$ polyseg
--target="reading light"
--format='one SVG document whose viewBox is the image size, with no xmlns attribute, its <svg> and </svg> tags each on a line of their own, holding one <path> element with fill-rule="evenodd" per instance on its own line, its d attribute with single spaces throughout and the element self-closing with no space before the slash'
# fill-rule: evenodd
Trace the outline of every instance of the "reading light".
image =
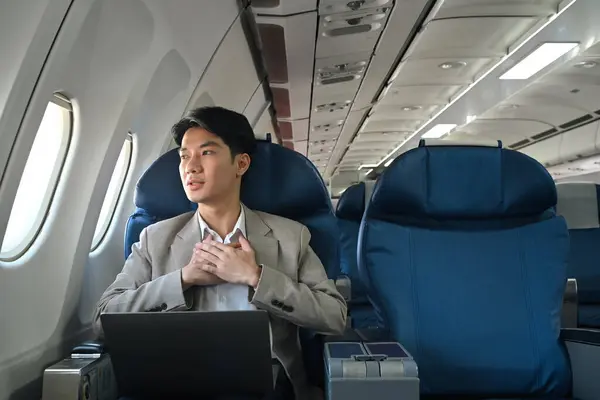
<svg viewBox="0 0 600 400">
<path fill-rule="evenodd" d="M 443 136 L 453 129 L 458 125 L 456 124 L 438 124 L 432 128 L 421 137 L 426 139 L 431 138 L 429 139 L 439 138 Z"/>
<path fill-rule="evenodd" d="M 528 79 L 579 45 L 579 43 L 573 42 L 569 42 L 567 43 L 544 43 L 517 64 L 502 75 L 499 79 L 508 80 L 506 79 L 517 80 L 521 80 Z"/>
</svg>

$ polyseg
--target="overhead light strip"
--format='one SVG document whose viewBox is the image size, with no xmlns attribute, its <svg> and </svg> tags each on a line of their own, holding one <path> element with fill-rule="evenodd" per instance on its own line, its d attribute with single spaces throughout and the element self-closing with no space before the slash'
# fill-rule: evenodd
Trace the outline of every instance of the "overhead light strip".
<svg viewBox="0 0 600 400">
<path fill-rule="evenodd" d="M 480 82 L 487 77 L 505 62 L 509 58 L 511 57 L 525 45 L 534 38 L 557 18 L 569 9 L 578 0 L 571 0 L 567 5 L 551 17 L 538 29 L 530 36 L 504 57 L 485 73 L 471 84 L 465 91 L 461 93 L 452 101 L 445 106 L 403 142 L 395 148 L 377 164 L 378 167 L 383 164 L 410 140 L 417 135 L 427 126 L 463 97 L 474 87 Z"/>
<path fill-rule="evenodd" d="M 554 62 L 558 59 L 578 46 L 580 43 L 570 42 L 565 42 L 563 43 L 544 43 L 509 70 L 502 75 L 499 79 L 506 80 L 525 80 L 530 78 Z"/>
</svg>

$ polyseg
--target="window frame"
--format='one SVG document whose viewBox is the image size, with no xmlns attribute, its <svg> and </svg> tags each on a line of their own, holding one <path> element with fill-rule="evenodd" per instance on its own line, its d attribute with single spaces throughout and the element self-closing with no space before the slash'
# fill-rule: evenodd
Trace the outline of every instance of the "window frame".
<svg viewBox="0 0 600 400">
<path fill-rule="evenodd" d="M 131 168 L 133 157 L 134 146 L 133 135 L 131 131 L 129 131 L 123 145 L 126 146 L 125 167 L 119 176 L 119 188 L 116 194 L 113 198 L 110 204 L 110 210 L 101 227 L 101 234 L 97 236 L 93 235 L 90 253 L 95 252 L 103 243 L 113 223 L 117 208 L 122 198 L 125 187 Z M 108 185 L 107 187 L 107 192 L 101 206 L 101 209 L 106 200 L 106 196 L 108 193 Z M 94 233 L 96 232 L 97 225 L 99 221 L 97 221 Z M 111 182 L 109 180 L 109 187 Z"/>
<path fill-rule="evenodd" d="M 55 195 L 60 183 L 69 154 L 70 146 L 72 142 L 74 130 L 74 112 L 71 100 L 66 96 L 56 91 L 44 109 L 44 114 L 50 102 L 60 107 L 63 114 L 63 121 L 68 122 L 63 124 L 62 140 L 54 169 L 51 174 L 48 190 L 44 194 L 40 202 L 43 206 L 39 209 L 35 218 L 32 228 L 23 238 L 18 246 L 10 251 L 2 252 L 1 248 L 6 236 L 6 229 L 0 243 L 0 261 L 7 262 L 14 262 L 26 254 L 33 245 L 44 227 L 48 216 L 50 212 Z M 39 129 L 43 119 L 43 115 L 36 132 L 32 146 L 39 133 Z M 18 193 L 18 187 L 12 202 L 11 213 Z M 19 181 L 19 187 L 23 178 L 22 174 L 27 166 L 26 162 Z M 31 147 L 29 152 L 26 157 L 29 157 L 31 153 Z"/>
</svg>

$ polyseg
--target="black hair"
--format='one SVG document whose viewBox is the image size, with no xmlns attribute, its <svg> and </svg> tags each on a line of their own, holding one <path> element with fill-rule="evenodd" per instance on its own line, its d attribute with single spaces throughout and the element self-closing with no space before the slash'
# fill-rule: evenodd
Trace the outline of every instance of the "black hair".
<svg viewBox="0 0 600 400">
<path fill-rule="evenodd" d="M 256 147 L 256 141 L 253 130 L 249 122 L 245 116 L 237 112 L 221 107 L 213 106 L 194 109 L 190 111 L 179 121 L 172 127 L 171 132 L 176 144 L 180 147 L 184 135 L 189 129 L 197 127 L 204 129 L 218 136 L 230 149 L 232 157 L 238 154 L 246 153 L 250 155 L 253 153 Z"/>
</svg>

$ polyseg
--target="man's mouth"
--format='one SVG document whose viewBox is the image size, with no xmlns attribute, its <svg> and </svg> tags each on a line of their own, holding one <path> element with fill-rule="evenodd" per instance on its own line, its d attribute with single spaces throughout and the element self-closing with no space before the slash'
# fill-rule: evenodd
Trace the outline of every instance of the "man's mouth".
<svg viewBox="0 0 600 400">
<path fill-rule="evenodd" d="M 193 180 L 187 182 L 187 187 L 191 190 L 197 190 L 201 188 L 204 184 L 204 181 Z"/>
</svg>

